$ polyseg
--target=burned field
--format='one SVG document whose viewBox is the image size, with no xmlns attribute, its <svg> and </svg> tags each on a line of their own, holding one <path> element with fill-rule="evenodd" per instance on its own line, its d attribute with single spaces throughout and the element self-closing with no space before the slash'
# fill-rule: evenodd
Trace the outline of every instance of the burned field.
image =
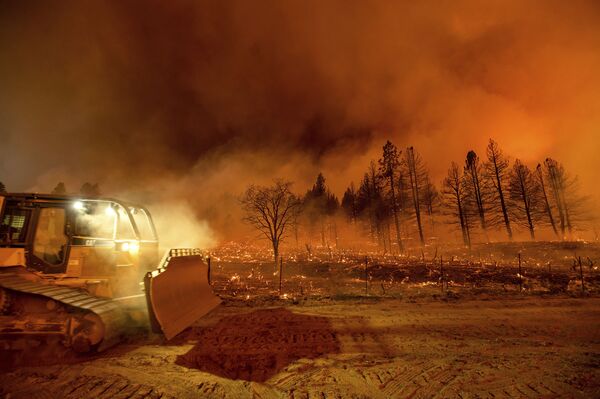
<svg viewBox="0 0 600 399">
<path fill-rule="evenodd" d="M 22 358 L 20 365 L 6 368 L 0 378 L 2 397 L 134 398 L 185 397 L 295 398 L 330 397 L 506 397 L 597 397 L 600 393 L 600 311 L 598 270 L 583 261 L 593 257 L 595 249 L 576 247 L 582 255 L 582 267 L 572 265 L 573 255 L 548 263 L 523 254 L 520 275 L 517 263 L 499 255 L 480 261 L 478 256 L 461 261 L 457 255 L 441 262 L 425 252 L 425 259 L 367 256 L 366 285 L 364 256 L 338 255 L 335 262 L 326 254 L 316 254 L 312 259 L 284 258 L 281 295 L 279 291 L 279 274 L 273 275 L 274 265 L 256 253 L 249 260 L 246 249 L 229 247 L 213 255 L 211 275 L 215 292 L 224 300 L 220 306 L 169 342 L 145 333 L 130 336 L 125 342 L 101 354 L 50 361 L 43 365 Z M 584 289 L 579 280 L 583 270 Z"/>
<path fill-rule="evenodd" d="M 322 298 L 337 299 L 365 295 L 386 298 L 395 298 L 425 296 L 444 297 L 462 295 L 468 297 L 485 294 L 496 295 L 562 295 L 576 296 L 596 295 L 600 289 L 600 268 L 593 259 L 600 259 L 600 248 L 597 244 L 575 243 L 509 243 L 504 244 L 481 245 L 468 252 L 454 248 L 443 250 L 431 249 L 427 252 L 421 251 L 412 256 L 383 255 L 365 252 L 359 255 L 353 252 L 329 253 L 298 253 L 282 258 L 276 268 L 267 253 L 257 257 L 257 251 L 252 248 L 235 246 L 224 247 L 212 257 L 212 288 L 223 297 L 238 300 L 259 300 L 274 296 L 296 300 Z"/>
</svg>

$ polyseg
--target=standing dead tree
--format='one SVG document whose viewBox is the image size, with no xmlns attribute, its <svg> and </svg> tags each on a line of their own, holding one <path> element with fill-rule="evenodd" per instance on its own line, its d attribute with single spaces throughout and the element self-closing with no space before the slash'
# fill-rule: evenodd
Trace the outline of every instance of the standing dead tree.
<svg viewBox="0 0 600 399">
<path fill-rule="evenodd" d="M 375 162 L 371 160 L 368 170 L 365 174 L 357 193 L 357 205 L 358 213 L 362 216 L 363 220 L 367 220 L 370 227 L 370 234 L 373 240 L 377 242 L 383 248 L 383 252 L 387 253 L 389 238 L 389 219 L 391 216 L 391 211 L 388 203 L 385 199 L 382 177 L 378 172 Z"/>
<path fill-rule="evenodd" d="M 550 158 L 546 158 L 545 163 L 548 180 L 549 180 L 555 206 L 558 211 L 562 236 L 564 239 L 566 230 L 568 229 L 570 234 L 572 228 L 570 219 L 569 208 L 566 202 L 565 197 L 566 175 L 565 177 L 564 168 L 558 162 Z"/>
<path fill-rule="evenodd" d="M 548 196 L 545 183 L 541 164 L 538 164 L 536 168 L 536 175 L 541 191 L 544 203 L 545 212 L 548 218 L 550 224 L 556 237 L 560 238 L 556 225 L 552 210 Z"/>
<path fill-rule="evenodd" d="M 535 241 L 535 227 L 539 221 L 543 218 L 544 213 L 543 198 L 540 185 L 529 168 L 517 158 L 509 175 L 509 200 L 511 216 L 514 221 L 520 225 L 525 226 L 529 231 L 531 239 Z"/>
<path fill-rule="evenodd" d="M 504 155 L 496 142 L 492 139 L 490 139 L 486 151 L 488 162 L 485 164 L 487 179 L 495 189 L 495 201 L 492 202 L 493 207 L 492 209 L 501 214 L 502 220 L 505 226 L 509 240 L 512 240 L 513 235 L 508 212 L 504 191 L 509 164 L 508 160 Z"/>
<path fill-rule="evenodd" d="M 399 251 L 403 253 L 404 249 L 401 237 L 397 196 L 396 177 L 398 174 L 400 166 L 400 159 L 401 151 L 398 151 L 397 147 L 388 140 L 383 148 L 383 156 L 379 161 L 380 169 L 380 173 L 387 183 L 391 201 L 391 208 L 394 219 L 396 234 L 396 241 Z"/>
<path fill-rule="evenodd" d="M 437 211 L 439 203 L 439 194 L 436 188 L 430 181 L 429 176 L 427 176 L 426 181 L 423 192 L 423 203 L 425 207 L 426 214 L 429 216 L 431 227 L 431 233 L 435 235 L 435 215 Z"/>
<path fill-rule="evenodd" d="M 451 217 L 451 223 L 458 225 L 461 229 L 464 245 L 471 248 L 471 244 L 469 222 L 468 211 L 465 205 L 465 186 L 464 177 L 460 170 L 459 166 L 453 161 L 449 169 L 447 177 L 444 179 L 442 193 L 443 199 L 443 203 L 448 212 Z"/>
<path fill-rule="evenodd" d="M 490 199 L 489 192 L 483 180 L 482 166 L 480 160 L 475 151 L 472 150 L 467 153 L 464 171 L 465 175 L 465 189 L 468 200 L 474 203 L 476 208 L 480 226 L 486 240 L 488 240 L 488 225 L 486 219 L 486 213 L 489 209 L 489 203 Z"/>
<path fill-rule="evenodd" d="M 590 222 L 590 218 L 588 206 L 588 198 L 580 196 L 578 192 L 578 184 L 577 177 L 573 178 L 569 176 L 562 165 L 554 159 L 547 158 L 544 163 L 546 170 L 546 179 L 549 183 L 551 205 L 558 211 L 561 234 L 564 240 L 567 232 L 569 237 L 572 237 L 573 231 L 578 227 Z"/>
<path fill-rule="evenodd" d="M 408 171 L 412 195 L 412 201 L 421 245 L 425 245 L 422 222 L 421 221 L 421 206 L 423 190 L 428 178 L 428 174 L 420 155 L 416 154 L 413 147 L 408 147 L 406 154 L 406 163 Z"/>
<path fill-rule="evenodd" d="M 280 180 L 276 180 L 272 186 L 259 186 L 251 185 L 245 192 L 240 200 L 241 206 L 245 213 L 243 220 L 256 229 L 272 243 L 276 272 L 280 245 L 282 241 L 286 236 L 288 228 L 295 224 L 301 209 L 301 203 L 290 190 L 292 183 Z"/>
</svg>

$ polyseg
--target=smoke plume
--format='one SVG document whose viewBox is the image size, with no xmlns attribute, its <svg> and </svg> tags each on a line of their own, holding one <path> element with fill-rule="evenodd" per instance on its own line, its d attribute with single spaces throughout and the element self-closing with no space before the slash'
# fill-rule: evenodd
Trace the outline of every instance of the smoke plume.
<svg viewBox="0 0 600 399">
<path fill-rule="evenodd" d="M 482 154 L 487 140 L 493 136 L 508 154 L 533 165 L 549 155 L 562 161 L 572 173 L 580 175 L 583 189 L 599 197 L 600 93 L 600 8 L 596 1 L 452 1 L 395 2 L 385 1 L 263 1 L 120 1 L 4 2 L 0 11 L 0 178 L 11 191 L 32 190 L 49 191 L 61 180 L 74 192 L 85 181 L 98 182 L 105 193 L 122 195 L 148 204 L 183 200 L 196 217 L 209 220 L 221 237 L 235 236 L 240 221 L 235 197 L 250 183 L 266 183 L 276 176 L 294 180 L 297 192 L 303 192 L 321 170 L 338 196 L 352 180 L 359 181 L 371 158 L 378 158 L 385 139 L 392 139 L 399 147 L 416 146 L 438 182 L 452 159 L 461 162 L 470 148 Z"/>
</svg>

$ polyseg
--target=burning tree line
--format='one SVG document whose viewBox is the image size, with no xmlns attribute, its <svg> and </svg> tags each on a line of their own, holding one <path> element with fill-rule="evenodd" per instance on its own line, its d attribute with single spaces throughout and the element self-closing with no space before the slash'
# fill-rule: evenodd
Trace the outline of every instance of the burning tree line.
<svg viewBox="0 0 600 399">
<path fill-rule="evenodd" d="M 280 240 L 287 235 L 295 236 L 297 246 L 300 227 L 308 238 L 307 249 L 311 253 L 310 240 L 317 235 L 322 246 L 330 248 L 338 244 L 338 222 L 341 214 L 358 233 L 367 235 L 386 252 L 404 251 L 408 241 L 417 241 L 422 246 L 437 233 L 442 224 L 454 226 L 461 233 L 463 244 L 469 248 L 474 240 L 488 242 L 490 234 L 504 231 L 508 239 L 512 240 L 515 226 L 527 230 L 533 241 L 540 229 L 549 228 L 558 239 L 572 238 L 574 231 L 588 221 L 589 217 L 584 208 L 585 198 L 578 194 L 577 179 L 570 176 L 559 162 L 549 158 L 532 169 L 518 159 L 511 164 L 494 139 L 489 140 L 483 161 L 473 149 L 467 153 L 462 167 L 453 161 L 439 191 L 432 182 L 425 162 L 413 146 L 402 150 L 388 140 L 383 147 L 381 158 L 377 161 L 371 161 L 358 187 L 352 183 L 345 191 L 341 201 L 328 189 L 324 175 L 319 172 L 315 184 L 302 196 L 296 196 L 290 191 L 291 182 L 277 181 L 273 187 L 250 187 L 241 199 L 242 205 L 247 215 L 246 219 L 272 242 L 275 254 L 279 251 Z"/>
<path fill-rule="evenodd" d="M 508 239 L 513 240 L 513 229 L 515 225 L 527 230 L 532 240 L 536 240 L 536 232 L 548 226 L 559 239 L 572 238 L 575 229 L 588 221 L 589 216 L 584 208 L 585 198 L 578 194 L 577 179 L 569 176 L 562 165 L 554 159 L 548 158 L 533 170 L 516 158 L 511 167 L 508 159 L 494 140 L 490 139 L 486 149 L 484 162 L 473 149 L 467 152 L 463 168 L 453 161 L 439 191 L 431 181 L 426 165 L 419 154 L 412 146 L 402 151 L 389 141 L 384 145 L 382 156 L 377 163 L 372 161 L 357 190 L 351 184 L 344 194 L 341 204 L 352 224 L 362 223 L 367 225 L 370 235 L 378 240 L 385 250 L 392 248 L 392 237 L 390 225 L 393 225 L 395 243 L 401 252 L 404 248 L 403 239 L 417 238 L 421 246 L 425 244 L 427 235 L 432 236 L 436 235 L 436 223 L 443 222 L 456 226 L 461 232 L 464 244 L 469 247 L 477 235 L 483 241 L 488 242 L 490 233 L 499 229 L 504 230 Z"/>
<path fill-rule="evenodd" d="M 479 234 L 485 241 L 489 241 L 488 235 L 492 229 L 500 228 L 504 230 L 508 239 L 513 240 L 513 229 L 515 225 L 527 230 L 532 240 L 536 240 L 536 232 L 543 228 L 550 228 L 558 239 L 572 238 L 575 230 L 582 227 L 590 218 L 585 208 L 586 198 L 579 194 L 577 178 L 571 177 L 560 163 L 551 158 L 546 158 L 544 162 L 531 169 L 517 158 L 511 166 L 508 159 L 494 140 L 490 139 L 486 149 L 486 160 L 482 162 L 477 154 L 472 150 L 467 153 L 465 164 L 462 170 L 458 164 L 452 163 L 443 182 L 441 200 L 443 211 L 460 230 L 464 244 L 470 247 L 475 235 Z"/>
<path fill-rule="evenodd" d="M 366 225 L 371 238 L 377 240 L 385 252 L 393 250 L 393 240 L 400 252 L 404 251 L 404 240 L 412 235 L 417 237 L 421 245 L 425 244 L 427 235 L 435 231 L 435 216 L 439 207 L 439 193 L 431 182 L 428 171 L 421 157 L 413 147 L 409 147 L 403 152 L 388 140 L 383 148 L 383 153 L 378 162 L 372 161 L 358 188 L 351 184 L 345 192 L 341 204 L 351 224 L 355 226 Z"/>
</svg>

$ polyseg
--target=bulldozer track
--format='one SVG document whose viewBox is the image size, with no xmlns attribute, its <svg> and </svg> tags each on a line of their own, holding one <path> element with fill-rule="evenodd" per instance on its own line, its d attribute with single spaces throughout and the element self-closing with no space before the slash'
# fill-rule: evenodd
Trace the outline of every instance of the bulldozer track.
<svg viewBox="0 0 600 399">
<path fill-rule="evenodd" d="M 0 273 L 0 287 L 21 293 L 38 295 L 54 300 L 70 307 L 97 314 L 103 322 L 105 334 L 98 350 L 102 351 L 118 342 L 127 322 L 127 317 L 117 303 L 111 300 L 90 295 L 85 291 L 80 289 L 54 285 L 43 281 L 41 278 L 39 282 L 28 280 L 20 276 L 19 273 Z"/>
</svg>

